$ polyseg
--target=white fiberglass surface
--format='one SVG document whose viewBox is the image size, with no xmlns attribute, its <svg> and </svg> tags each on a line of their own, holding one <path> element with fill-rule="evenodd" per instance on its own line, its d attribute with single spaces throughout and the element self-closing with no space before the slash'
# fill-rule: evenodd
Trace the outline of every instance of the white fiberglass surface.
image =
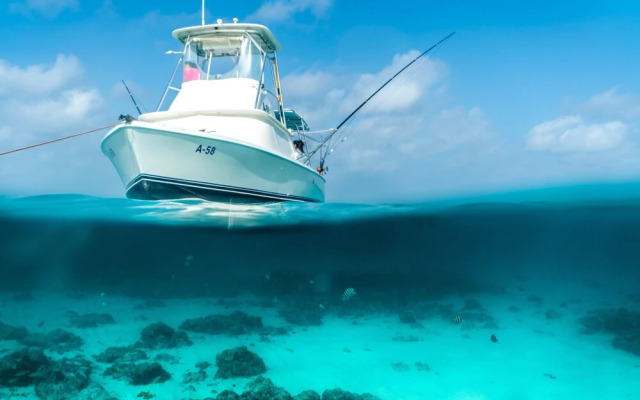
<svg viewBox="0 0 640 400">
<path fill-rule="evenodd" d="M 218 110 L 239 110 L 254 109 L 256 104 L 256 99 L 258 95 L 258 81 L 248 78 L 241 78 L 237 79 L 215 80 L 207 81 L 203 80 L 187 82 L 184 82 L 181 90 L 174 100 L 169 109 L 171 111 Z"/>
</svg>

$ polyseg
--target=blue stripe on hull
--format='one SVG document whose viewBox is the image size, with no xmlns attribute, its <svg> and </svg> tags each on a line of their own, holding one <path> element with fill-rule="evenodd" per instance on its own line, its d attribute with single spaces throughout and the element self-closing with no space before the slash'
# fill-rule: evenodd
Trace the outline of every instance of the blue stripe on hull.
<svg viewBox="0 0 640 400">
<path fill-rule="evenodd" d="M 283 201 L 319 202 L 311 198 L 287 195 L 251 189 L 186 180 L 176 179 L 145 174 L 141 174 L 132 180 L 128 185 L 126 194 L 128 198 L 144 200 L 154 200 L 188 198 L 200 198 L 211 201 L 226 202 L 233 200 L 234 202 L 249 203 Z"/>
</svg>

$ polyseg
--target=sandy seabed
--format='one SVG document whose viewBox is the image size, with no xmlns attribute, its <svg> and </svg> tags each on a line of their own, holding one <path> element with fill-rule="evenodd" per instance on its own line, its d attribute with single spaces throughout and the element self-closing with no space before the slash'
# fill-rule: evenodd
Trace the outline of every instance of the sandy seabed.
<svg viewBox="0 0 640 400">
<path fill-rule="evenodd" d="M 279 300 L 249 296 L 230 298 L 145 299 L 116 296 L 108 292 L 77 294 L 37 291 L 27 293 L 0 292 L 0 321 L 8 326 L 24 327 L 30 332 L 46 332 L 59 328 L 79 336 L 85 342 L 77 348 L 61 352 L 45 349 L 45 354 L 53 359 L 80 355 L 92 363 L 91 380 L 118 399 L 139 399 L 142 393 L 158 399 L 197 399 L 214 398 L 225 389 L 241 393 L 252 378 L 216 379 L 216 355 L 227 349 L 244 346 L 262 358 L 266 367 L 265 377 L 294 395 L 306 390 L 322 391 L 336 388 L 355 393 L 369 393 L 384 400 L 541 399 L 640 399 L 640 355 L 612 346 L 614 335 L 604 330 L 586 332 L 581 319 L 599 310 L 640 310 L 640 300 L 628 294 L 592 282 L 558 283 L 515 279 L 503 289 L 464 296 L 450 296 L 433 301 L 396 308 L 379 309 L 367 306 L 367 293 L 360 293 L 345 302 L 336 301 L 333 306 L 305 303 L 305 307 L 319 307 L 322 316 L 320 324 L 302 325 L 289 323 L 279 311 Z M 187 332 L 193 345 L 158 349 L 145 349 L 149 361 L 157 360 L 171 376 L 167 382 L 133 386 L 126 380 L 103 374 L 111 364 L 97 361 L 94 357 L 112 346 L 129 346 L 140 340 L 141 331 L 151 323 L 162 322 L 176 329 L 187 319 L 219 314 L 227 315 L 235 311 L 261 317 L 263 324 L 276 329 L 266 335 L 263 331 L 240 334 L 215 334 Z M 79 328 L 70 323 L 69 311 L 79 314 L 104 313 L 112 316 L 115 322 L 94 327 Z M 12 388 L 0 386 L 0 398 L 38 399 L 33 386 Z M 17 340 L 0 340 L 0 358 L 26 347 Z M 201 362 L 211 363 L 200 381 L 184 379 Z"/>
</svg>

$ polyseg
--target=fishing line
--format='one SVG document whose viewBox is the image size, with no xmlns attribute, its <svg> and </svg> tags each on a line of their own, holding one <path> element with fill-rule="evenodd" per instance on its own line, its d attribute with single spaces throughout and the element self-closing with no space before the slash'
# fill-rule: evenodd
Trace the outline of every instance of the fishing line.
<svg viewBox="0 0 640 400">
<path fill-rule="evenodd" d="M 344 135 L 330 139 L 326 144 L 327 149 L 320 158 L 326 160 L 331 154 L 351 136 L 357 132 L 356 127 L 363 121 L 366 116 L 371 116 L 375 117 L 376 112 L 380 109 L 384 102 L 396 95 L 403 85 L 413 80 L 420 70 L 420 66 L 424 65 L 432 57 L 428 56 L 422 58 L 418 61 L 399 78 L 395 85 L 389 86 L 384 91 L 380 91 L 380 94 L 385 93 L 385 96 L 375 99 L 362 109 L 368 111 L 363 114 L 359 114 L 353 117 L 343 128 Z"/>
<path fill-rule="evenodd" d="M 344 120 L 335 128 L 338 130 L 350 119 L 355 115 L 374 97 L 397 77 L 401 74 L 412 65 L 429 52 L 434 49 L 439 45 L 447 40 L 456 33 L 452 32 L 444 38 L 434 44 L 430 48 L 423 52 L 402 68 L 395 74 L 390 78 L 372 94 L 361 104 Z"/>
<path fill-rule="evenodd" d="M 323 152 L 322 148 L 332 143 L 331 141 L 334 136 L 344 125 L 348 124 L 357 113 L 374 97 L 396 78 L 411 66 L 432 50 L 436 49 L 439 45 L 444 43 L 456 33 L 452 32 L 420 54 L 397 72 L 373 93 L 353 111 L 336 127 L 334 132 L 329 135 L 324 141 L 324 143 L 319 146 L 308 154 L 307 161 L 308 161 L 318 152 L 320 152 L 320 167 L 318 168 L 319 172 L 322 172 L 325 160 L 329 153 L 328 149 Z M 344 140 L 346 140 L 346 135 Z"/>
<path fill-rule="evenodd" d="M 0 157 L 8 154 L 25 150 L 36 147 L 41 146 L 68 139 L 95 132 L 114 127 L 120 124 L 120 122 L 113 124 L 78 133 L 48 141 L 35 144 L 0 153 Z"/>
<path fill-rule="evenodd" d="M 299 133 L 297 134 L 304 135 L 305 135 L 307 140 L 310 140 L 317 143 L 322 143 L 324 139 L 322 138 L 314 138 L 310 135 L 322 133 L 331 132 L 333 131 L 333 127 L 332 129 L 323 130 L 319 131 L 312 131 L 304 133 Z"/>
</svg>

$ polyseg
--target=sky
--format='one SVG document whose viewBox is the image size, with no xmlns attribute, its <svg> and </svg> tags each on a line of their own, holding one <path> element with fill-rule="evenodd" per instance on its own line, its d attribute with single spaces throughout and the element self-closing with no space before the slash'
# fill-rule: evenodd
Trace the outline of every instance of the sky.
<svg viewBox="0 0 640 400">
<path fill-rule="evenodd" d="M 327 159 L 326 196 L 328 202 L 417 202 L 437 198 L 551 186 L 640 180 L 640 3 L 636 1 L 521 1 L 399 0 L 389 3 L 346 0 L 264 0 L 227 2 L 208 0 L 205 7 L 207 24 L 216 20 L 258 23 L 268 26 L 284 48 L 278 55 L 285 106 L 300 112 L 314 131 L 335 127 L 381 84 L 421 52 L 451 32 L 457 33 L 427 58 L 413 66 L 379 94 L 340 135 L 346 138 Z M 0 2 L 0 152 L 117 123 L 119 114 L 137 114 L 120 80 L 125 80 L 145 113 L 155 111 L 178 58 L 164 52 L 181 48 L 170 34 L 174 29 L 201 24 L 201 0 L 9 0 Z M 0 157 L 0 195 L 18 196 L 70 193 L 107 197 L 124 197 L 124 185 L 99 147 L 106 130 Z"/>
</svg>

